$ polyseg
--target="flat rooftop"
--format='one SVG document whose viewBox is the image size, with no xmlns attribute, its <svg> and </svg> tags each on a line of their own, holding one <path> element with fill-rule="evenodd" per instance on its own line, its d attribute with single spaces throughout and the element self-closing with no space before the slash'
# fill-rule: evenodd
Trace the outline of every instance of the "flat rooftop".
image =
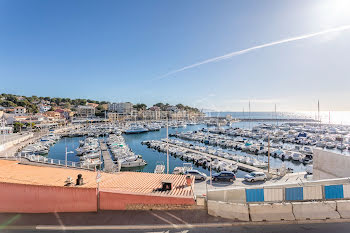
<svg viewBox="0 0 350 233">
<path fill-rule="evenodd" d="M 168 195 L 185 197 L 194 196 L 191 187 L 186 186 L 186 177 L 183 175 L 146 173 L 138 172 L 121 172 L 114 174 L 105 173 L 101 172 L 100 185 L 100 189 L 105 191 L 146 194 Z M 43 166 L 39 166 L 20 164 L 16 161 L 0 160 L 0 182 L 22 184 L 54 186 L 64 186 L 67 179 L 67 177 L 72 177 L 74 184 L 78 174 L 81 174 L 85 184 L 81 186 L 75 186 L 81 188 L 96 188 L 97 186 L 96 180 L 97 172 L 82 170 L 78 169 L 62 168 Z M 155 191 L 162 187 L 162 181 L 171 181 L 173 186 L 172 191 Z"/>
</svg>

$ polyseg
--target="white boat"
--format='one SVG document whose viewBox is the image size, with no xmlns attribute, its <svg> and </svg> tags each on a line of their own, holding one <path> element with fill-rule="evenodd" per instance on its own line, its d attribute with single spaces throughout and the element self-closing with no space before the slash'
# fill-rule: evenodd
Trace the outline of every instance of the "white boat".
<svg viewBox="0 0 350 233">
<path fill-rule="evenodd" d="M 126 168 L 139 167 L 147 165 L 146 161 L 141 158 L 143 157 L 137 156 L 134 156 L 130 157 L 118 160 L 121 164 L 121 168 Z"/>
<path fill-rule="evenodd" d="M 142 133 L 150 131 L 149 130 L 141 126 L 131 126 L 129 129 L 125 130 L 125 133 L 128 134 L 135 134 Z"/>
<path fill-rule="evenodd" d="M 164 174 L 165 170 L 165 166 L 164 163 L 160 162 L 162 163 L 157 163 L 157 164 L 154 170 L 154 173 L 159 174 Z"/>
</svg>

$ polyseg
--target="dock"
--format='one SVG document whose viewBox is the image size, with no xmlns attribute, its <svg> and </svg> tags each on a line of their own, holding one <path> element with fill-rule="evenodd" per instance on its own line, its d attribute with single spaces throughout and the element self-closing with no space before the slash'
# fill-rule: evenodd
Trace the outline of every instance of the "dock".
<svg viewBox="0 0 350 233">
<path fill-rule="evenodd" d="M 106 143 L 102 141 L 100 141 L 100 145 L 102 153 L 103 160 L 104 162 L 104 166 L 103 171 L 106 172 L 112 173 L 117 172 L 117 168 L 112 159 L 111 158 L 109 151 L 108 151 Z"/>
<path fill-rule="evenodd" d="M 196 150 L 190 149 L 185 147 L 179 146 L 169 142 L 169 147 L 171 146 L 179 148 L 184 149 L 191 152 L 204 155 L 213 159 L 216 159 L 230 163 L 235 162 L 237 165 L 239 170 L 241 170 L 249 172 L 264 172 L 264 170 L 259 168 L 238 162 L 233 160 L 227 159 L 214 155 L 203 152 Z M 166 140 L 163 140 L 163 142 L 166 142 Z"/>
</svg>

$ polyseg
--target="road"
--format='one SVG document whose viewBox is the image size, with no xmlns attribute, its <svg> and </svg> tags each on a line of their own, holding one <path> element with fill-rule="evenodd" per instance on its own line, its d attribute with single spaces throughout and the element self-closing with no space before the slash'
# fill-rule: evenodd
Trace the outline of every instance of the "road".
<svg viewBox="0 0 350 233">
<path fill-rule="evenodd" d="M 128 211 L 105 211 L 97 213 L 64 213 L 42 214 L 0 214 L 0 232 L 18 233 L 23 232 L 108 232 L 121 232 L 184 233 L 203 233 L 210 232 L 223 233 L 230 232 L 245 233 L 243 232 L 258 233 L 296 233 L 294 232 L 303 233 L 327 233 L 331 232 L 338 233 L 348 233 L 350 228 L 350 219 L 346 221 L 340 220 L 333 222 L 331 220 L 307 222 L 292 222 L 268 223 L 264 222 L 258 223 L 234 222 L 231 220 L 214 217 L 208 215 L 205 210 L 171 210 L 163 211 L 159 210 L 147 211 L 130 210 Z"/>
</svg>

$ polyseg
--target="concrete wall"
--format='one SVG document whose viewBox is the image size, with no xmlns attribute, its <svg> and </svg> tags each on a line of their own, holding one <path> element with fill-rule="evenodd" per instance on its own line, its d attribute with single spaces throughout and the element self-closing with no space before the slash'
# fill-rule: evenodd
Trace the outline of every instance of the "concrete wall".
<svg viewBox="0 0 350 233">
<path fill-rule="evenodd" d="M 18 144 L 24 141 L 33 137 L 35 135 L 32 133 L 28 133 L 28 134 L 21 136 L 19 136 L 14 139 L 13 139 L 10 141 L 0 145 L 0 152 L 3 151 L 4 151 L 12 147 L 13 146 Z"/>
<path fill-rule="evenodd" d="M 346 177 L 350 177 L 350 156 L 343 155 L 319 149 L 314 149 L 313 162 L 313 180 L 328 179 L 341 178 Z"/>
<path fill-rule="evenodd" d="M 97 207 L 96 188 L 84 188 L 62 187 L 45 186 L 4 183 L 0 183 L 0 212 L 33 213 L 63 212 L 93 212 L 97 211 Z"/>
<path fill-rule="evenodd" d="M 246 204 L 233 203 L 229 203 L 217 201 L 208 201 L 208 214 L 212 215 L 213 216 L 226 218 L 235 220 L 244 221 L 249 221 L 249 214 L 248 205 Z"/>
<path fill-rule="evenodd" d="M 236 220 L 243 221 L 278 221 L 285 220 L 283 221 L 306 220 L 316 220 L 337 219 L 341 218 L 346 219 L 350 219 L 350 200 L 329 201 L 307 202 L 279 203 L 268 203 L 252 204 L 228 203 L 217 201 L 212 201 L 208 200 L 208 214 L 215 216 Z"/>
<path fill-rule="evenodd" d="M 192 198 L 175 197 L 169 196 L 162 196 L 154 195 L 125 193 L 111 192 L 100 191 L 100 210 L 123 210 L 128 209 L 128 206 L 133 206 L 138 204 L 141 205 L 150 205 L 148 206 L 157 205 L 194 205 L 196 201 Z"/>
</svg>

